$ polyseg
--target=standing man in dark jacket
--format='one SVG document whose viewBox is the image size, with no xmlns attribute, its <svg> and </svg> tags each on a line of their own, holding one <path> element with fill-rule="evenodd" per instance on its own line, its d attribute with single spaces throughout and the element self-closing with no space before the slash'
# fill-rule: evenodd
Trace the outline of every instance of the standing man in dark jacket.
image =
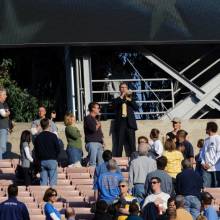
<svg viewBox="0 0 220 220">
<path fill-rule="evenodd" d="M 8 186 L 8 200 L 5 201 L 0 204 L 0 220 L 30 220 L 28 210 L 25 204 L 17 200 L 18 191 L 18 187 L 16 185 L 12 184 Z"/>
<path fill-rule="evenodd" d="M 131 91 L 128 90 L 128 85 L 124 82 L 122 82 L 119 86 L 120 93 L 119 97 L 113 100 L 113 104 L 115 109 L 116 116 L 115 117 L 115 129 L 117 141 L 117 145 L 116 154 L 117 158 L 122 156 L 123 146 L 125 146 L 125 148 L 126 156 L 130 156 L 132 152 L 136 151 L 135 138 L 135 132 L 137 129 L 136 119 L 135 118 L 134 111 L 138 110 L 138 107 L 132 96 Z"/>
<path fill-rule="evenodd" d="M 47 185 L 48 181 L 48 177 L 49 179 L 49 185 L 54 187 L 57 183 L 57 159 L 60 152 L 59 139 L 58 141 L 57 135 L 51 132 L 50 131 L 50 123 L 49 119 L 45 118 L 40 121 L 40 124 L 43 130 L 36 138 L 34 142 L 34 148 L 36 159 L 41 162 L 40 163 L 41 168 L 40 175 L 40 184 L 43 185 Z"/>
<path fill-rule="evenodd" d="M 195 220 L 200 213 L 201 204 L 200 199 L 200 195 L 203 185 L 203 181 L 201 176 L 193 170 L 193 167 L 191 162 L 190 159 L 185 159 L 182 161 L 182 165 L 183 171 L 177 175 L 176 180 L 176 194 L 184 196 L 184 208 L 189 212 L 190 212 L 193 217 L 194 220 Z"/>
</svg>

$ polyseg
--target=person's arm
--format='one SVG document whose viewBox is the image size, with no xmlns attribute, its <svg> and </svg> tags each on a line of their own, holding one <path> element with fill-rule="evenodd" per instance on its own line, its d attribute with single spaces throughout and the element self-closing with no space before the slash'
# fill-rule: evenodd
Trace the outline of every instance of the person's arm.
<svg viewBox="0 0 220 220">
<path fill-rule="evenodd" d="M 0 109 L 0 115 L 5 118 L 6 116 L 7 118 L 10 114 L 10 111 L 6 111 L 5 109 Z"/>
<path fill-rule="evenodd" d="M 127 104 L 133 108 L 133 110 L 138 111 L 139 108 L 135 100 L 132 98 L 131 101 L 127 101 Z"/>
<path fill-rule="evenodd" d="M 128 180 L 129 184 L 129 189 L 132 190 L 133 186 L 134 171 L 134 165 L 132 162 L 129 169 L 129 176 Z"/>
<path fill-rule="evenodd" d="M 149 174 L 148 174 L 145 181 L 145 195 L 148 195 L 149 193 L 149 183 L 150 181 Z"/>
<path fill-rule="evenodd" d="M 57 136 L 54 135 L 54 139 L 55 137 L 54 141 L 54 145 L 57 157 L 58 157 L 59 154 L 61 150 L 61 148 L 59 140 L 57 137 Z"/>
<path fill-rule="evenodd" d="M 27 158 L 30 162 L 33 162 L 33 159 L 30 153 L 30 148 L 27 146 L 24 147 L 25 154 Z"/>
<path fill-rule="evenodd" d="M 98 201 L 99 196 L 99 192 L 97 188 L 95 191 L 94 189 L 94 193 L 95 201 Z"/>
<path fill-rule="evenodd" d="M 125 101 L 123 98 L 119 97 L 115 99 L 113 99 L 112 103 L 114 106 L 118 106 L 122 105 Z"/>
<path fill-rule="evenodd" d="M 26 220 L 30 220 L 30 218 L 28 210 L 25 204 L 22 208 L 22 216 L 23 218 L 21 219 Z"/>
</svg>

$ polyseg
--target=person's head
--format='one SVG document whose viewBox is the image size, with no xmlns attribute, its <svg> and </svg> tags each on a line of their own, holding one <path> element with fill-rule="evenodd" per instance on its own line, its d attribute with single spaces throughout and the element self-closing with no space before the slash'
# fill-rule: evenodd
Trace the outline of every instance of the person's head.
<svg viewBox="0 0 220 220">
<path fill-rule="evenodd" d="M 175 143 L 176 141 L 176 135 L 172 132 L 168 132 L 166 135 L 166 139 L 172 139 Z"/>
<path fill-rule="evenodd" d="M 211 205 L 214 198 L 209 192 L 203 192 L 201 195 L 201 199 L 202 205 Z"/>
<path fill-rule="evenodd" d="M 120 194 L 123 195 L 128 193 L 128 182 L 125 180 L 121 180 L 119 183 L 118 188 L 119 186 Z"/>
<path fill-rule="evenodd" d="M 11 197 L 16 197 L 18 194 L 18 187 L 14 184 L 10 184 L 12 185 L 9 185 L 7 191 L 8 191 L 8 195 L 9 199 Z"/>
<path fill-rule="evenodd" d="M 139 156 L 146 156 L 148 152 L 149 148 L 149 144 L 147 143 L 142 143 L 138 145 L 138 152 Z"/>
<path fill-rule="evenodd" d="M 7 97 L 6 89 L 2 87 L 0 87 L 0 102 L 3 103 L 4 103 Z"/>
<path fill-rule="evenodd" d="M 166 151 L 171 151 L 169 152 L 176 150 L 176 145 L 172 139 L 168 139 L 165 141 L 164 148 Z"/>
<path fill-rule="evenodd" d="M 41 118 L 41 119 L 46 117 L 46 108 L 43 106 L 41 106 L 40 108 L 39 106 L 38 113 L 39 118 Z"/>
<path fill-rule="evenodd" d="M 157 166 L 157 169 L 161 170 L 165 170 L 166 165 L 167 167 L 167 162 L 168 162 L 166 157 L 164 156 L 162 156 L 156 159 Z"/>
<path fill-rule="evenodd" d="M 112 155 L 113 156 L 111 151 L 109 150 L 105 150 L 102 155 L 103 160 L 106 162 L 107 162 L 112 159 Z"/>
<path fill-rule="evenodd" d="M 57 199 L 57 191 L 56 190 L 52 188 L 48 188 L 45 192 L 43 199 L 43 201 L 48 202 L 54 203 Z"/>
<path fill-rule="evenodd" d="M 181 119 L 177 117 L 174 117 L 172 121 L 172 124 L 174 131 L 177 131 L 181 129 Z"/>
<path fill-rule="evenodd" d="M 108 170 L 113 172 L 117 170 L 117 163 L 115 159 L 110 159 L 107 164 L 107 168 Z"/>
<path fill-rule="evenodd" d="M 186 159 L 182 160 L 181 164 L 183 169 L 189 169 L 193 167 L 193 165 L 191 161 L 189 160 L 191 159 Z"/>
<path fill-rule="evenodd" d="M 144 136 L 139 136 L 138 139 L 138 144 L 144 143 L 148 143 L 148 138 Z"/>
<path fill-rule="evenodd" d="M 24 130 L 21 135 L 20 140 L 21 145 L 22 143 L 26 142 L 30 143 L 31 141 L 31 132 L 28 130 Z"/>
<path fill-rule="evenodd" d="M 99 115 L 100 113 L 100 104 L 96 102 L 91 102 L 90 104 L 89 102 L 88 108 L 89 112 L 94 114 L 95 115 Z"/>
<path fill-rule="evenodd" d="M 150 181 L 151 187 L 151 191 L 152 189 L 153 193 L 157 193 L 161 191 L 161 179 L 158 177 L 152 177 Z"/>
<path fill-rule="evenodd" d="M 218 130 L 218 125 L 214 122 L 208 122 L 206 128 L 206 134 L 211 135 L 215 134 Z"/>
<path fill-rule="evenodd" d="M 200 150 L 202 148 L 204 143 L 204 139 L 199 139 L 197 142 L 197 146 Z"/>
<path fill-rule="evenodd" d="M 96 212 L 101 213 L 106 213 L 108 209 L 108 203 L 107 205 L 106 201 L 102 200 L 100 200 L 96 202 Z"/>
<path fill-rule="evenodd" d="M 71 207 L 67 207 L 65 211 L 65 217 L 67 220 L 72 217 L 75 218 L 76 214 L 75 215 L 75 210 Z"/>
<path fill-rule="evenodd" d="M 64 117 L 64 122 L 65 126 L 73 125 L 75 122 L 75 118 L 73 114 L 74 113 L 66 113 Z"/>
<path fill-rule="evenodd" d="M 133 202 L 132 202 L 129 207 L 129 211 L 130 215 L 139 215 L 139 210 L 140 212 L 138 204 Z"/>
<path fill-rule="evenodd" d="M 167 207 L 171 209 L 176 209 L 175 198 L 171 197 L 170 197 L 167 202 Z"/>
<path fill-rule="evenodd" d="M 40 124 L 43 130 L 45 130 L 49 128 L 50 124 L 50 122 L 48 118 L 43 118 L 42 120 L 41 118 Z"/>
<path fill-rule="evenodd" d="M 204 216 L 200 214 L 201 215 L 197 216 L 196 220 L 206 220 L 208 219 Z"/>
<path fill-rule="evenodd" d="M 150 134 L 150 138 L 153 140 L 159 139 L 160 130 L 159 132 L 159 130 L 154 128 L 154 129 L 151 130 Z"/>
<path fill-rule="evenodd" d="M 129 92 L 128 91 L 128 84 L 124 82 L 122 82 L 121 84 L 120 82 L 119 89 L 119 90 L 121 94 Z"/>
<path fill-rule="evenodd" d="M 178 133 L 177 134 L 176 137 L 179 143 L 180 142 L 181 143 L 185 141 L 186 139 L 186 137 L 188 133 L 184 130 L 180 130 L 176 132 Z"/>
<path fill-rule="evenodd" d="M 184 208 L 184 197 L 181 195 L 177 195 L 175 198 L 176 209 L 177 208 Z"/>
</svg>

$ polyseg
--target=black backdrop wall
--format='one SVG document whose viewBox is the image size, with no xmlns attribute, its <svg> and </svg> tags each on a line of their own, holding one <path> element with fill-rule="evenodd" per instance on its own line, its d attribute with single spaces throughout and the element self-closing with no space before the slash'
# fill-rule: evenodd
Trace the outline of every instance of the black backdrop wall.
<svg viewBox="0 0 220 220">
<path fill-rule="evenodd" d="M 122 44 L 126 45 L 133 44 L 167 43 L 172 42 L 178 43 L 216 41 L 220 41 L 220 0 L 36 0 L 0 0 L 0 46 L 26 45 L 55 44 L 75 45 Z"/>
</svg>

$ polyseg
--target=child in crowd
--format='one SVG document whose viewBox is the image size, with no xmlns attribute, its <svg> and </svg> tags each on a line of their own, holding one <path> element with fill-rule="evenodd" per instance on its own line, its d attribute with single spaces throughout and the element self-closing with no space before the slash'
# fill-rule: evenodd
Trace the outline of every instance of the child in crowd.
<svg viewBox="0 0 220 220">
<path fill-rule="evenodd" d="M 149 141 L 150 147 L 151 145 L 151 149 L 148 151 L 151 153 L 156 157 L 154 158 L 157 158 L 161 156 L 162 156 L 163 152 L 163 146 L 160 140 L 159 141 L 159 137 L 160 131 L 157 129 L 152 129 L 150 133 L 150 135 L 151 141 Z"/>
<path fill-rule="evenodd" d="M 190 159 L 191 162 L 194 163 L 194 152 L 192 144 L 186 139 L 187 134 L 188 134 L 187 132 L 183 130 L 179 130 L 177 133 L 176 139 L 177 137 L 176 145 L 176 149 L 182 152 L 184 157 L 184 159 Z"/>
<path fill-rule="evenodd" d="M 65 216 L 66 220 L 75 220 L 75 215 L 76 217 L 75 212 L 75 210 L 73 208 L 69 207 L 67 208 L 66 208 L 65 212 Z"/>
<path fill-rule="evenodd" d="M 204 215 L 207 219 L 208 220 L 218 220 L 218 216 L 216 210 L 212 205 L 212 202 L 214 198 L 213 197 L 209 192 L 205 192 L 203 193 L 202 193 L 201 197 L 201 201 L 203 212 L 204 210 Z"/>
<path fill-rule="evenodd" d="M 137 203 L 131 203 L 129 207 L 129 213 L 130 213 L 127 219 L 128 220 L 143 220 L 143 218 L 139 216 L 140 210 L 140 209 Z"/>
<path fill-rule="evenodd" d="M 200 156 L 202 152 L 202 148 L 204 143 L 204 139 L 199 139 L 197 143 L 197 147 L 199 148 L 199 153 L 195 156 L 196 166 L 195 170 L 198 174 L 202 176 L 202 169 L 201 160 L 201 156 Z"/>
<path fill-rule="evenodd" d="M 165 170 L 171 177 L 175 179 L 177 174 L 181 172 L 181 163 L 184 158 L 183 157 L 182 153 L 180 151 L 176 150 L 176 146 L 172 139 L 167 139 L 164 146 L 165 152 L 164 150 L 164 155 L 167 159 L 167 165 L 165 169 Z"/>
</svg>

